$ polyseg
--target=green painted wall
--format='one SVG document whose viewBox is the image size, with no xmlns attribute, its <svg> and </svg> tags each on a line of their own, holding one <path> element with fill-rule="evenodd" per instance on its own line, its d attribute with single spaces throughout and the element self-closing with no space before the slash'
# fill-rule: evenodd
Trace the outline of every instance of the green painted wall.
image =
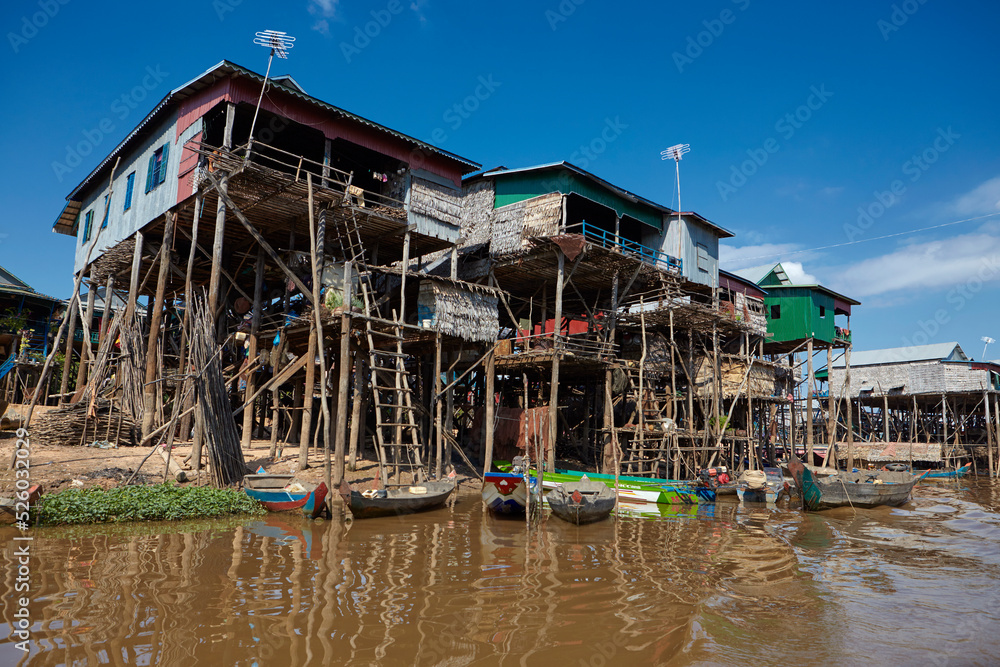
<svg viewBox="0 0 1000 667">
<path fill-rule="evenodd" d="M 812 337 L 819 341 L 833 343 L 835 331 L 834 316 L 834 300 L 832 296 L 808 287 L 796 287 L 780 288 L 771 286 L 765 299 L 765 305 L 767 309 L 768 330 L 773 336 L 769 338 L 769 342 L 784 342 L 801 340 Z M 772 306 L 780 306 L 780 318 L 776 319 L 772 317 Z M 825 309 L 825 316 L 821 318 L 821 308 Z"/>
<path fill-rule="evenodd" d="M 499 174 L 495 176 L 495 208 L 497 208 L 553 192 L 559 192 L 563 194 L 575 193 L 611 208 L 621 215 L 628 215 L 662 232 L 662 214 L 657 210 L 621 198 L 608 191 L 589 182 L 566 170 L 547 170 L 540 172 L 529 172 L 506 175 Z"/>
</svg>

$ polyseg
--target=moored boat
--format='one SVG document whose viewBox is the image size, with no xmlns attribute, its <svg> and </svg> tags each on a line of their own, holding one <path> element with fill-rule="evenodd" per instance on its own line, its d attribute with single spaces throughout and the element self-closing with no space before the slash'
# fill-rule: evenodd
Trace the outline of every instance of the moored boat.
<svg viewBox="0 0 1000 667">
<path fill-rule="evenodd" d="M 277 512 L 298 510 L 310 518 L 317 518 L 324 510 L 328 489 L 325 483 L 314 484 L 294 479 L 292 475 L 266 474 L 257 474 L 244 476 L 244 491 L 251 497 L 259 501 L 268 511 Z"/>
<path fill-rule="evenodd" d="M 913 475 L 921 476 L 925 479 L 955 479 L 963 477 L 970 472 L 973 464 L 969 463 L 953 470 L 936 470 L 914 471 Z"/>
<path fill-rule="evenodd" d="M 536 479 L 520 472 L 487 472 L 484 477 L 482 492 L 482 498 L 488 509 L 493 513 L 504 515 L 523 514 L 526 510 L 528 501 L 527 496 L 529 482 L 533 487 Z"/>
<path fill-rule="evenodd" d="M 596 522 L 607 517 L 615 507 L 616 497 L 613 491 L 603 483 L 591 480 L 585 476 L 578 481 L 567 482 L 552 490 L 546 497 L 547 502 L 554 515 L 568 522 L 579 525 Z"/>
<path fill-rule="evenodd" d="M 914 485 L 921 479 L 906 472 L 868 471 L 855 473 L 849 472 L 839 472 L 820 479 L 794 456 L 788 463 L 788 467 L 801 493 L 804 509 L 819 510 L 845 506 L 868 508 L 880 506 L 898 506 L 904 504 L 909 498 Z"/>
<path fill-rule="evenodd" d="M 346 480 L 342 482 L 339 493 L 349 507 L 354 517 L 359 519 L 417 513 L 442 507 L 456 488 L 453 472 L 447 480 L 422 482 L 418 484 L 394 486 L 382 489 L 359 492 L 351 489 Z"/>
<path fill-rule="evenodd" d="M 653 478 L 626 476 L 618 476 L 617 481 L 619 499 L 628 501 L 667 504 L 684 504 L 689 505 L 714 502 L 716 497 L 715 490 L 706 486 L 697 485 L 691 482 Z M 592 480 L 600 482 L 612 489 L 616 487 L 616 479 L 614 475 L 559 469 L 552 472 L 545 472 L 543 480 L 543 489 L 554 489 L 564 483 L 578 481 L 585 476 Z"/>
</svg>

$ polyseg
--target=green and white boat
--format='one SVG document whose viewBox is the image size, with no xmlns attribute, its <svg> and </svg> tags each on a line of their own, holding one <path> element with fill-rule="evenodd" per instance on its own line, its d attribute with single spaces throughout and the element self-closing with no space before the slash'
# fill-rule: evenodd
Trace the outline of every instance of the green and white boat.
<svg viewBox="0 0 1000 667">
<path fill-rule="evenodd" d="M 715 502 L 715 492 L 712 488 L 697 486 L 690 482 L 657 478 L 626 476 L 618 476 L 618 498 L 624 501 L 680 505 L 695 505 Z M 590 480 L 602 482 L 610 488 L 615 489 L 615 476 L 611 475 L 563 469 L 543 473 L 543 489 L 553 489 L 565 483 L 579 481 L 585 474 Z M 502 471 L 511 464 L 504 461 L 495 461 L 494 465 Z M 537 476 L 537 472 L 532 469 L 531 474 Z"/>
</svg>

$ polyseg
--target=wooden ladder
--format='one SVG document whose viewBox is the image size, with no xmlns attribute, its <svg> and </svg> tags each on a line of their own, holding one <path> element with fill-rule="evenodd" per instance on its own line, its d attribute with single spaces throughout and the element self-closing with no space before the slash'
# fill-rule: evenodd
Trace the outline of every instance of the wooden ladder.
<svg viewBox="0 0 1000 667">
<path fill-rule="evenodd" d="M 337 238 L 344 259 L 352 261 L 356 266 L 365 317 L 365 334 L 368 346 L 371 385 L 376 418 L 376 447 L 379 457 L 380 476 L 383 487 L 389 484 L 390 471 L 397 484 L 402 484 L 402 473 L 410 473 L 412 482 L 418 483 L 426 479 L 426 472 L 421 456 L 420 432 L 406 363 L 412 357 L 403 351 L 403 333 L 400 318 L 393 309 L 391 321 L 380 315 L 381 300 L 376 299 L 372 275 L 365 262 L 365 252 L 361 239 L 356 216 L 352 209 L 350 219 L 336 226 Z M 376 319 L 388 323 L 377 327 Z"/>
</svg>

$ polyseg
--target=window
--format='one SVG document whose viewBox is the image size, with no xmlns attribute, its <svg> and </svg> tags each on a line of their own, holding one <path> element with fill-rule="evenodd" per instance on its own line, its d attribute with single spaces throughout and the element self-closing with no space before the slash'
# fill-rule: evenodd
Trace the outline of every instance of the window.
<svg viewBox="0 0 1000 667">
<path fill-rule="evenodd" d="M 93 210 L 89 210 L 85 215 L 84 231 L 83 240 L 85 242 L 89 240 L 91 235 L 93 219 Z"/>
<path fill-rule="evenodd" d="M 129 174 L 127 178 L 125 198 L 123 212 L 128 210 L 131 208 L 133 189 L 134 189 L 135 171 Z"/>
<path fill-rule="evenodd" d="M 780 319 L 780 305 L 772 305 L 770 308 L 770 319 L 775 320 Z"/>
<path fill-rule="evenodd" d="M 708 273 L 710 269 L 710 260 L 708 250 L 706 245 L 699 243 L 697 245 L 697 264 L 699 271 Z"/>
<path fill-rule="evenodd" d="M 165 181 L 168 160 L 169 144 L 164 144 L 150 156 L 147 173 L 145 192 L 148 193 L 153 190 Z"/>
<path fill-rule="evenodd" d="M 819 317 L 821 318 L 825 318 L 826 313 L 826 309 L 824 306 L 820 306 L 819 309 Z"/>
<path fill-rule="evenodd" d="M 104 211 L 104 215 L 101 224 L 101 230 L 107 227 L 108 220 L 110 208 L 109 203 L 109 195 L 105 195 L 103 203 Z"/>
</svg>

